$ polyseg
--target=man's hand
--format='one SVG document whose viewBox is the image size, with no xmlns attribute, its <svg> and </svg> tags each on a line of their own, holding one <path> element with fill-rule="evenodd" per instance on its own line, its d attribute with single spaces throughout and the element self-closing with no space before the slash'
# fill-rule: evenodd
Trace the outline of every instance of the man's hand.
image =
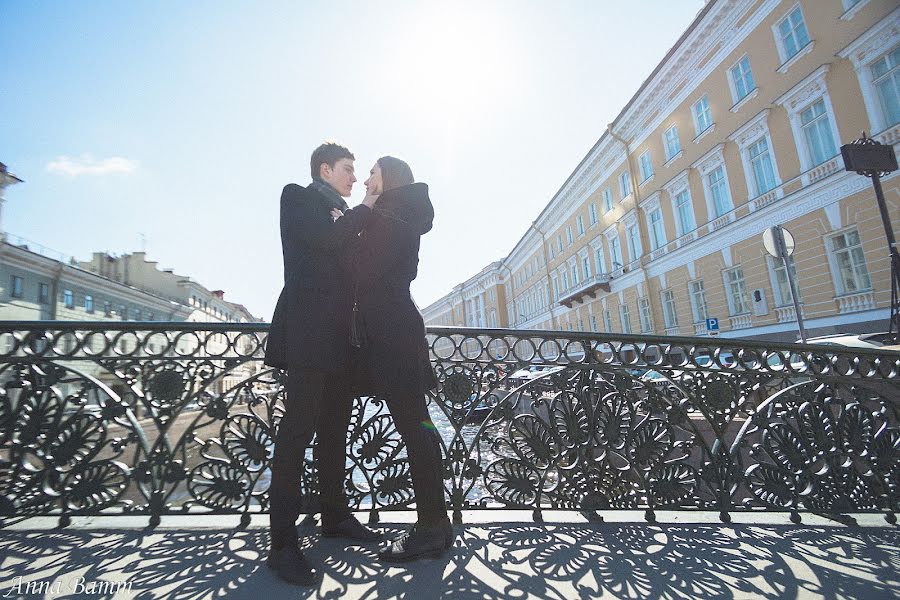
<svg viewBox="0 0 900 600">
<path fill-rule="evenodd" d="M 379 197 L 378 195 L 366 195 L 366 196 L 361 203 L 371 209 L 373 208 L 376 202 Z"/>
<path fill-rule="evenodd" d="M 332 209 L 331 210 L 331 215 L 334 221 L 335 221 L 341 217 L 342 217 L 344 213 L 338 209 L 334 208 Z"/>
</svg>

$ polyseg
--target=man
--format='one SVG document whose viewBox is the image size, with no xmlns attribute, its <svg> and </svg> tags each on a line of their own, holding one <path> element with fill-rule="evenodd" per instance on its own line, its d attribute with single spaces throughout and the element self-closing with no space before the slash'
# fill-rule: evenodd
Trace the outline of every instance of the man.
<svg viewBox="0 0 900 600">
<path fill-rule="evenodd" d="M 276 306 L 267 343 L 265 364 L 287 370 L 283 416 L 278 426 L 269 495 L 271 548 L 267 563 L 284 580 L 297 585 L 310 585 L 321 576 L 299 549 L 295 524 L 301 507 L 300 485 L 305 449 L 317 433 L 316 455 L 321 493 L 322 534 L 373 543 L 381 535 L 363 526 L 350 512 L 344 490 L 346 439 L 353 399 L 348 386 L 349 333 L 352 305 L 351 281 L 339 266 L 340 250 L 360 232 L 371 215 L 377 196 L 367 196 L 361 205 L 349 210 L 343 197 L 349 197 L 355 181 L 354 156 L 346 147 L 327 142 L 313 152 L 310 165 L 313 181 L 306 189 L 296 184 L 286 185 L 281 196 L 280 220 L 285 282 Z"/>
</svg>

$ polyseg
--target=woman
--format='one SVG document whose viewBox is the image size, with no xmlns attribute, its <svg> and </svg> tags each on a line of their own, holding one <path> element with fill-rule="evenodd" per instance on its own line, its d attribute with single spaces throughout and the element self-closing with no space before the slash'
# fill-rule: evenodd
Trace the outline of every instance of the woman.
<svg viewBox="0 0 900 600">
<path fill-rule="evenodd" d="M 434 213 L 426 183 L 415 183 L 410 167 L 402 160 L 387 156 L 376 161 L 365 184 L 368 195 L 379 195 L 373 214 L 360 236 L 357 244 L 348 255 L 348 269 L 354 274 L 358 309 L 362 322 L 361 344 L 355 356 L 354 383 L 359 395 L 376 395 L 385 399 L 407 449 L 418 517 L 416 525 L 378 554 L 385 561 L 408 561 L 424 556 L 437 557 L 452 544 L 453 532 L 446 511 L 442 474 L 440 439 L 426 407 L 426 393 L 438 385 L 430 362 L 423 319 L 410 295 L 410 284 L 417 274 L 420 236 L 431 230 Z"/>
</svg>

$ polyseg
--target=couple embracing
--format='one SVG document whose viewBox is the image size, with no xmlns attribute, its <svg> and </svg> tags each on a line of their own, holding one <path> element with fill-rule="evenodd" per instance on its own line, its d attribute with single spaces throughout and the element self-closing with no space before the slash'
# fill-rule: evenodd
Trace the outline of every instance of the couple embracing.
<svg viewBox="0 0 900 600">
<path fill-rule="evenodd" d="M 384 398 L 407 449 L 417 511 L 417 524 L 379 551 L 381 561 L 400 562 L 443 553 L 452 543 L 453 531 L 446 512 L 442 476 L 440 441 L 426 406 L 426 393 L 437 385 L 429 359 L 423 320 L 408 290 L 417 273 L 420 236 L 431 230 L 434 213 L 426 184 L 415 182 L 409 165 L 389 155 L 377 160 L 365 182 L 366 196 L 360 205 L 350 209 L 346 202 L 356 181 L 353 154 L 345 147 L 328 142 L 315 149 L 310 160 L 312 183 L 305 188 L 295 184 L 286 185 L 281 196 L 280 220 L 285 282 L 273 316 L 266 352 L 266 364 L 287 370 L 283 415 L 276 434 L 270 491 L 270 551 L 267 563 L 286 582 L 309 586 L 321 575 L 300 550 L 295 523 L 301 511 L 301 478 L 305 449 L 317 434 L 316 454 L 321 496 L 321 535 L 328 537 L 341 537 L 364 543 L 378 543 L 382 535 L 359 522 L 350 510 L 344 488 L 346 472 L 346 440 L 354 394 Z"/>
</svg>

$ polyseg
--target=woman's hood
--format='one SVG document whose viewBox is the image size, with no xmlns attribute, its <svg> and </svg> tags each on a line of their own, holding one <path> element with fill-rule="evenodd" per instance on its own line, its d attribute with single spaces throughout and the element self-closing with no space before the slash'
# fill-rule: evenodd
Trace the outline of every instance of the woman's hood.
<svg viewBox="0 0 900 600">
<path fill-rule="evenodd" d="M 420 235 L 425 234 L 433 228 L 434 210 L 428 194 L 428 185 L 420 182 L 403 186 L 386 191 L 380 196 L 375 205 L 375 211 L 389 217 L 406 223 Z"/>
</svg>

